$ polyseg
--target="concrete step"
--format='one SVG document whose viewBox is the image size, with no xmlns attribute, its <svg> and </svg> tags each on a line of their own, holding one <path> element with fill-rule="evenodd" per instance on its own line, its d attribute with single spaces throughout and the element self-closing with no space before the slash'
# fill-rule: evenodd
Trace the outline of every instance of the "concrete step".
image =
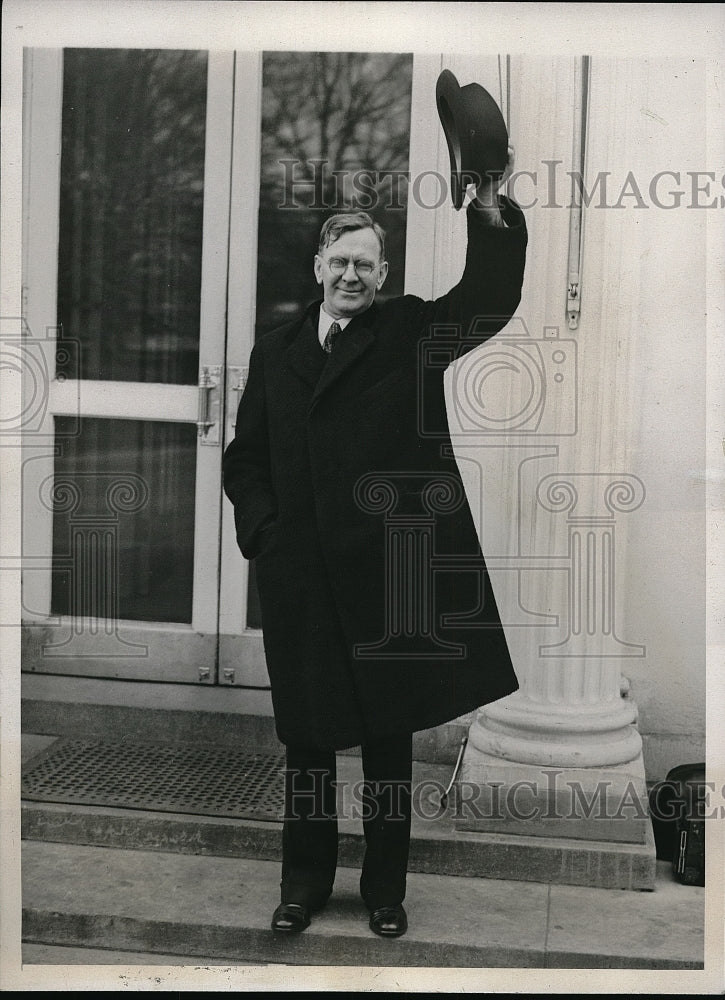
<svg viewBox="0 0 725 1000">
<path fill-rule="evenodd" d="M 262 963 L 310 966 L 703 969 L 704 889 L 677 885 L 661 862 L 656 892 L 620 892 L 530 882 L 411 874 L 406 903 L 411 928 L 403 938 L 385 941 L 370 933 L 365 909 L 358 893 L 359 872 L 350 868 L 339 869 L 333 898 L 303 934 L 289 938 L 271 933 L 269 919 L 278 899 L 279 864 L 269 861 L 28 841 L 22 843 L 23 889 L 23 940 L 28 944 L 93 950 L 158 955 L 160 965 L 171 955 L 225 959 L 235 964 Z"/>
<path fill-rule="evenodd" d="M 455 797 L 445 812 L 439 809 L 440 794 L 449 783 L 452 767 L 416 761 L 413 770 L 414 800 L 409 871 L 463 877 L 507 879 L 634 890 L 651 890 L 654 884 L 656 860 L 652 839 L 647 844 L 609 843 L 586 838 L 586 823 L 571 822 L 571 838 L 461 831 L 456 828 Z M 130 809 L 27 801 L 22 804 L 22 837 L 28 840 L 264 860 L 281 859 L 281 823 Z M 339 846 L 340 866 L 357 867 L 362 863 L 364 844 L 361 819 L 350 815 L 362 777 L 360 758 L 342 755 L 338 758 Z M 25 737 L 25 760 L 29 760 L 52 743 L 54 737 Z"/>
<path fill-rule="evenodd" d="M 205 967 L 214 966 L 228 967 L 230 962 L 226 959 L 192 955 L 179 955 L 70 946 L 25 943 L 22 947 L 22 966 L 87 966 L 91 965 L 112 966 L 201 966 Z M 245 965 L 264 967 L 268 963 L 254 962 L 246 960 Z"/>
</svg>

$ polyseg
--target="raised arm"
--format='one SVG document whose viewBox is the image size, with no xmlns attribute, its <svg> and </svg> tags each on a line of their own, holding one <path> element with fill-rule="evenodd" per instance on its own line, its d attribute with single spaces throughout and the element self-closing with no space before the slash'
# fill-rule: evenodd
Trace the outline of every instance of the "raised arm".
<svg viewBox="0 0 725 1000">
<path fill-rule="evenodd" d="M 497 193 L 513 170 L 514 154 L 510 148 L 508 168 L 499 180 L 480 187 L 476 196 L 467 208 L 467 250 L 465 266 L 460 280 L 449 292 L 435 300 L 422 303 L 418 326 L 427 327 L 431 324 L 455 324 L 460 327 L 461 354 L 472 349 L 503 328 L 513 315 L 520 301 L 526 256 L 527 232 L 522 212 L 510 199 Z"/>
</svg>

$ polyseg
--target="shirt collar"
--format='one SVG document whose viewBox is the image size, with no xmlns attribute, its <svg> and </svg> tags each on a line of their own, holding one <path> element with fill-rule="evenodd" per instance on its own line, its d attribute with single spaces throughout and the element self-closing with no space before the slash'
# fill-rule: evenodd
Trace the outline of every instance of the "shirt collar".
<svg viewBox="0 0 725 1000">
<path fill-rule="evenodd" d="M 352 317 L 344 317 L 336 320 L 326 312 L 322 304 L 319 311 L 318 330 L 318 338 L 321 345 L 323 345 L 328 331 L 333 322 L 337 322 L 343 331 L 349 322 L 351 321 Z"/>
</svg>

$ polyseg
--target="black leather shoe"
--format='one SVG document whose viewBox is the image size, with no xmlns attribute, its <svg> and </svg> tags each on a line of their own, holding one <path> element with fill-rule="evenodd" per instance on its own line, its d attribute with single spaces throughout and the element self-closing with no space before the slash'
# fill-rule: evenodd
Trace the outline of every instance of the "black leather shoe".
<svg viewBox="0 0 725 1000">
<path fill-rule="evenodd" d="M 297 933 L 306 929 L 311 923 L 309 907 L 300 904 L 290 903 L 281 903 L 276 909 L 272 917 L 271 926 L 274 931 L 289 933 Z"/>
<path fill-rule="evenodd" d="M 371 912 L 369 924 L 372 931 L 382 937 L 397 937 L 403 935 L 407 931 L 408 925 L 406 912 L 401 904 L 390 907 L 381 907 Z"/>
</svg>

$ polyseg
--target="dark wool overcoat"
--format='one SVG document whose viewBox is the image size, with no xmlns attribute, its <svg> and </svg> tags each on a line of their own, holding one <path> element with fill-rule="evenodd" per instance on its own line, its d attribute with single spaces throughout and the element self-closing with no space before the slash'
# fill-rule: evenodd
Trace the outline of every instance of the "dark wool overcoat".
<svg viewBox="0 0 725 1000">
<path fill-rule="evenodd" d="M 515 691 L 518 685 L 448 434 L 443 375 L 450 361 L 485 341 L 506 324 L 519 304 L 527 237 L 523 216 L 517 206 L 502 198 L 506 228 L 492 227 L 469 206 L 467 255 L 463 277 L 445 296 L 429 302 L 410 294 L 377 304 L 352 319 L 327 355 L 316 336 L 320 302 L 292 322 L 259 338 L 252 351 L 247 382 L 238 411 L 235 438 L 224 454 L 224 489 L 234 506 L 237 540 L 244 557 L 256 560 L 265 649 L 278 736 L 283 743 L 315 745 L 340 749 L 381 737 L 433 727 Z"/>
</svg>

